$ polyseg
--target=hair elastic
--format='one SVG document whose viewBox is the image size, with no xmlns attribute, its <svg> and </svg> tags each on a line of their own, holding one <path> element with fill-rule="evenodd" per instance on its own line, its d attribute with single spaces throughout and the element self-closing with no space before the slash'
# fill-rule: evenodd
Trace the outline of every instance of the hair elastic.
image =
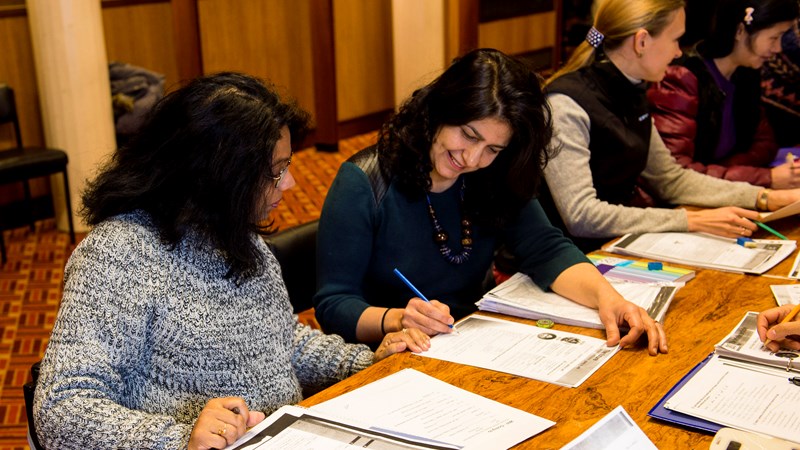
<svg viewBox="0 0 800 450">
<path fill-rule="evenodd" d="M 592 47 L 597 48 L 601 45 L 604 39 L 604 35 L 598 30 L 594 27 L 591 27 L 586 36 L 586 40 Z"/>
<path fill-rule="evenodd" d="M 753 18 L 753 14 L 755 10 L 753 7 L 746 7 L 745 10 L 745 15 L 743 21 L 748 26 L 752 24 Z"/>
</svg>

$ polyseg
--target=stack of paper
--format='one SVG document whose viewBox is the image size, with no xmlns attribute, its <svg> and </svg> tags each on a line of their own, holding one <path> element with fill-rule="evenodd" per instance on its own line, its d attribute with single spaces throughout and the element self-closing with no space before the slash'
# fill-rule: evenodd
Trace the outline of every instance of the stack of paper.
<svg viewBox="0 0 800 450">
<path fill-rule="evenodd" d="M 671 233 L 658 233 L 628 234 L 611 244 L 607 250 L 611 252 L 707 268 L 745 273 L 762 274 L 790 255 L 796 249 L 796 242 L 791 240 L 753 240 L 756 248 L 748 248 L 737 244 L 736 240 L 700 233 L 688 233 L 675 232 Z"/>
<path fill-rule="evenodd" d="M 553 292 L 544 292 L 525 274 L 517 273 L 509 279 L 488 292 L 481 300 L 476 303 L 480 310 L 494 312 L 531 319 L 548 318 L 558 323 L 600 329 L 604 328 L 597 310 L 579 304 Z M 644 308 L 654 320 L 662 321 L 671 301 L 681 284 L 663 282 L 659 285 L 618 282 L 611 281 L 611 285 L 626 299 Z"/>
<path fill-rule="evenodd" d="M 800 417 L 796 414 L 800 401 L 800 388 L 789 381 L 790 377 L 797 376 L 798 370 L 792 361 L 800 356 L 798 352 L 786 350 L 773 353 L 763 348 L 756 331 L 757 312 L 748 312 L 734 330 L 716 346 L 715 354 L 705 362 L 694 369 L 692 375 L 680 388 L 671 390 L 668 399 L 662 400 L 667 409 L 702 419 L 707 423 L 717 424 L 768 435 L 800 443 Z"/>
<path fill-rule="evenodd" d="M 389 450 L 412 449 L 461 449 L 508 448 L 556 424 L 551 421 L 466 391 L 412 369 L 405 369 L 308 409 L 296 406 L 284 406 L 248 432 L 225 450 L 254 450 L 306 448 L 355 449 L 369 447 Z"/>
</svg>

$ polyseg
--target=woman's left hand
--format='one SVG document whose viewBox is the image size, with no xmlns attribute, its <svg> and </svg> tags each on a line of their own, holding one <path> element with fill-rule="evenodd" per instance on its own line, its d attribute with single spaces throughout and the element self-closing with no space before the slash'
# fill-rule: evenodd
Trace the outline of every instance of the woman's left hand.
<svg viewBox="0 0 800 450">
<path fill-rule="evenodd" d="M 374 361 L 377 362 L 393 354 L 408 350 L 417 353 L 430 349 L 430 338 L 427 334 L 416 328 L 405 328 L 399 332 L 387 333 L 374 353 Z"/>
<path fill-rule="evenodd" d="M 661 324 L 653 320 L 644 309 L 637 305 L 624 299 L 620 295 L 615 298 L 609 297 L 601 299 L 598 308 L 600 318 L 606 329 L 608 346 L 619 344 L 621 349 L 634 344 L 643 334 L 647 334 L 649 354 L 654 356 L 660 353 L 667 353 L 668 349 L 666 334 Z M 629 331 L 625 338 L 620 339 L 619 325 L 628 325 Z"/>
</svg>

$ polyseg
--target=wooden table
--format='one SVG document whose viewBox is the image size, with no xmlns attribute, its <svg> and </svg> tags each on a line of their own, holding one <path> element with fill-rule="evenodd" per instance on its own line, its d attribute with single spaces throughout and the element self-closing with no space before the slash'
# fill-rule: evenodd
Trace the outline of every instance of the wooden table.
<svg viewBox="0 0 800 450">
<path fill-rule="evenodd" d="M 659 449 L 701 449 L 709 447 L 713 435 L 686 429 L 649 418 L 646 414 L 668 390 L 695 365 L 713 351 L 714 345 L 730 332 L 747 311 L 760 311 L 776 305 L 769 286 L 775 284 L 795 284 L 793 280 L 721 272 L 697 268 L 697 276 L 677 293 L 665 318 L 664 325 L 669 337 L 669 354 L 650 357 L 643 345 L 619 352 L 578 388 L 568 388 L 513 375 L 418 356 L 408 353 L 394 355 L 351 377 L 303 401 L 301 405 L 310 406 L 340 395 L 375 380 L 409 367 L 464 389 L 556 422 L 555 426 L 523 442 L 515 448 L 528 449 L 560 448 L 583 432 L 618 405 L 622 405 Z M 769 224 L 791 239 L 800 239 L 800 219 L 792 217 Z M 787 276 L 794 260 L 797 251 L 770 271 L 769 275 Z M 559 325 L 557 329 L 603 338 L 604 331 Z M 760 230 L 753 238 L 770 239 L 772 235 Z M 506 319 L 529 323 L 533 321 L 495 315 Z"/>
</svg>

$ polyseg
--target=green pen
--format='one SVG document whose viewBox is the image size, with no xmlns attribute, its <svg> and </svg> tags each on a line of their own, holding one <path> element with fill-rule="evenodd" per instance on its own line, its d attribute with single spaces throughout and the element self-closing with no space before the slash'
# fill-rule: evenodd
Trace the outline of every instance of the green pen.
<svg viewBox="0 0 800 450">
<path fill-rule="evenodd" d="M 763 229 L 771 233 L 779 238 L 783 240 L 787 240 L 789 239 L 774 229 L 763 223 L 758 221 L 753 220 L 754 223 Z"/>
</svg>

